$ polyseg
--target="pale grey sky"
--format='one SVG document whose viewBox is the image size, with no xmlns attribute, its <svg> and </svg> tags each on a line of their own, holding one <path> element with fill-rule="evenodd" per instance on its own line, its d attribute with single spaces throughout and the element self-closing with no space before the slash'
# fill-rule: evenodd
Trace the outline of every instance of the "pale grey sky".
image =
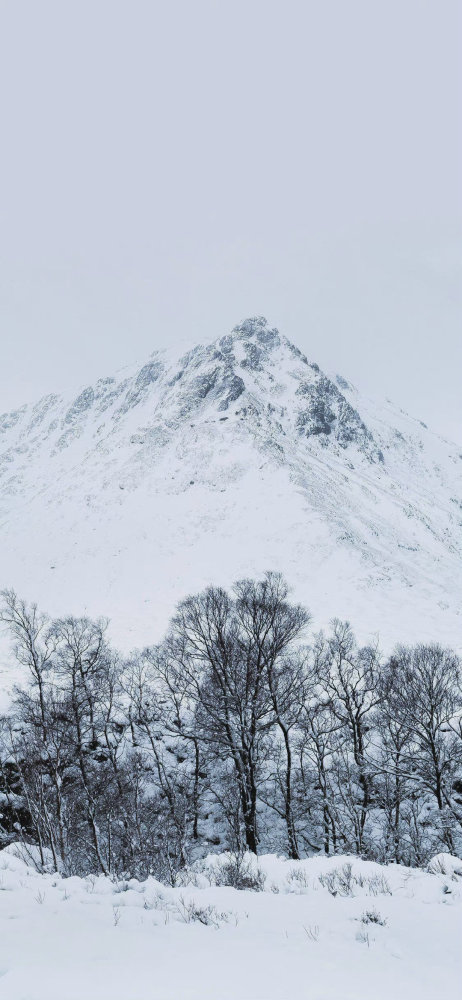
<svg viewBox="0 0 462 1000">
<path fill-rule="evenodd" d="M 222 334 L 248 314 L 263 313 L 319 364 L 341 372 L 372 394 L 390 396 L 441 432 L 462 440 L 462 366 L 461 31 L 458 0 L 34 0 L 0 0 L 1 155 L 0 160 L 0 411 L 73 383 L 89 382 L 174 341 L 180 346 Z"/>
</svg>

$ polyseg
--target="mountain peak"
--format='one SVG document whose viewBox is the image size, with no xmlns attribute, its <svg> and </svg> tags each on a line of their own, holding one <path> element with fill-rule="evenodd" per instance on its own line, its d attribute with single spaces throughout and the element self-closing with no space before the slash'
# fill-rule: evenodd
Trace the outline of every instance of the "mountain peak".
<svg viewBox="0 0 462 1000">
<path fill-rule="evenodd" d="M 253 316 L 245 319 L 234 327 L 232 331 L 232 336 L 236 339 L 248 339 L 253 338 L 263 345 L 271 346 L 275 346 L 280 343 L 280 338 L 279 331 L 275 328 L 270 328 L 268 322 L 264 316 Z"/>
<path fill-rule="evenodd" d="M 158 635 L 178 598 L 211 582 L 224 582 L 273 567 L 286 573 L 322 625 L 335 613 L 383 630 L 386 636 L 407 636 L 398 612 L 405 607 L 407 621 L 438 621 L 460 570 L 461 465 L 457 452 L 403 412 L 366 400 L 341 377 L 330 378 L 261 315 L 247 318 L 213 343 L 198 345 L 178 360 L 156 351 L 143 366 L 101 380 L 71 395 L 52 396 L 0 418 L 0 512 L 4 526 L 1 586 L 10 586 L 59 612 L 80 611 L 83 590 L 87 613 L 114 616 L 132 645 L 154 639 L 150 624 L 154 615 Z M 455 597 L 446 619 L 453 635 L 459 626 Z M 380 593 L 381 614 L 375 621 L 371 609 Z"/>
<path fill-rule="evenodd" d="M 230 340 L 234 342 L 239 341 L 253 341 L 258 349 L 261 353 L 274 351 L 277 348 L 282 346 L 292 355 L 296 357 L 305 364 L 308 364 L 308 360 L 296 346 L 288 340 L 285 336 L 281 335 L 276 327 L 270 327 L 267 320 L 264 316 L 256 316 L 245 319 L 234 327 L 230 335 L 220 339 L 219 343 L 229 343 Z"/>
<path fill-rule="evenodd" d="M 204 408 L 227 412 L 239 399 L 239 410 L 233 414 L 250 423 L 255 440 L 259 439 L 264 431 L 265 439 L 278 443 L 280 454 L 284 455 L 297 438 L 309 439 L 314 450 L 328 446 L 333 450 L 357 449 L 362 458 L 370 462 L 384 462 L 383 453 L 373 434 L 341 390 L 351 388 L 345 380 L 332 381 L 294 345 L 275 328 L 271 328 L 264 317 L 256 316 L 244 320 L 227 335 L 206 346 L 199 345 L 182 358 L 179 369 L 169 381 L 181 403 L 181 411 L 184 416 L 198 415 Z"/>
</svg>

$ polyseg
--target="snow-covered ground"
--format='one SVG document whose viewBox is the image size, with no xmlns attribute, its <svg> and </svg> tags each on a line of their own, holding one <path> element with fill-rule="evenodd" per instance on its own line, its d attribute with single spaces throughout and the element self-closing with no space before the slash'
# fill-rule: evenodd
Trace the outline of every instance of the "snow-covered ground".
<svg viewBox="0 0 462 1000">
<path fill-rule="evenodd" d="M 0 999 L 7 1000 L 303 1000 L 452 1000 L 459 995 L 462 972 L 462 862 L 444 855 L 433 867 L 433 873 L 393 865 L 383 866 L 348 857 L 320 858 L 295 863 L 268 855 L 258 859 L 265 880 L 263 891 L 238 890 L 213 884 L 227 858 L 218 856 L 201 863 L 201 872 L 190 872 L 183 885 L 172 888 L 150 879 L 145 882 L 114 882 L 104 877 L 81 879 L 39 874 L 10 847 L 0 852 Z"/>
</svg>

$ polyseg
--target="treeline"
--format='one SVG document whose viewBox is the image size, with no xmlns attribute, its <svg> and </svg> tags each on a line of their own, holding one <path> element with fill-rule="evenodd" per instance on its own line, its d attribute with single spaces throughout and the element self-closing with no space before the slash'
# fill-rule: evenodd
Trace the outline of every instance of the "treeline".
<svg viewBox="0 0 462 1000">
<path fill-rule="evenodd" d="M 11 634 L 21 685 L 15 689 L 9 712 L 0 721 L 0 839 L 37 845 L 41 856 L 66 874 L 108 873 L 169 878 L 190 861 L 213 850 L 281 851 L 294 859 L 316 852 L 353 853 L 372 859 L 418 865 L 440 850 L 457 853 L 462 847 L 462 693 L 460 664 L 454 653 L 435 644 L 399 648 L 384 661 L 375 647 L 358 647 L 349 624 L 334 620 L 329 634 L 310 635 L 308 611 L 289 601 L 287 585 L 279 574 L 269 573 L 260 581 L 239 581 L 230 593 L 213 587 L 180 603 L 163 643 L 123 659 L 107 642 L 105 622 L 79 618 L 52 620 L 11 591 L 4 592 L 0 619 Z"/>
</svg>

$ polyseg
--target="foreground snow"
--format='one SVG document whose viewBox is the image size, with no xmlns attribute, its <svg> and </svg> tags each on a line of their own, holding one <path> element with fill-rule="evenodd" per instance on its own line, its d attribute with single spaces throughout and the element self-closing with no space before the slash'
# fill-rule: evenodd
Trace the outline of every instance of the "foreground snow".
<svg viewBox="0 0 462 1000">
<path fill-rule="evenodd" d="M 266 877 L 264 891 L 242 891 L 212 884 L 226 859 L 214 857 L 189 874 L 183 887 L 169 888 L 154 880 L 115 883 L 105 877 L 81 879 L 38 874 L 11 847 L 0 853 L 0 997 L 9 1000 L 164 1000 L 382 1000 L 444 1000 L 458 995 L 461 973 L 462 862 L 443 856 L 425 872 L 392 865 L 385 867 L 351 858 L 318 858 L 296 863 L 269 856 L 260 858 L 259 866 Z"/>
</svg>

